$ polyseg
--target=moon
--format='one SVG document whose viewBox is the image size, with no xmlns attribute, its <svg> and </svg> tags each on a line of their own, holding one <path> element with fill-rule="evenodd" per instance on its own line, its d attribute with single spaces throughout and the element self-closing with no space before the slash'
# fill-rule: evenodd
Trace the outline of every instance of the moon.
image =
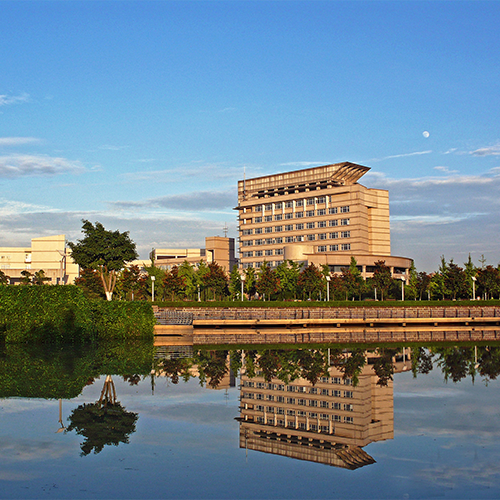
<svg viewBox="0 0 500 500">
<path fill-rule="evenodd" d="M 428 131 L 424 131 L 422 135 L 426 138 L 428 138 L 430 135 Z"/>
</svg>

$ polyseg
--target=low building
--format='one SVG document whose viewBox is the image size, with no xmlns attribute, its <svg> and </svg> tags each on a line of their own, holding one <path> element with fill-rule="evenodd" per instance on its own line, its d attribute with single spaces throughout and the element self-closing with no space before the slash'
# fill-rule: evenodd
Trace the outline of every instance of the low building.
<svg viewBox="0 0 500 500">
<path fill-rule="evenodd" d="M 250 267 L 259 268 L 265 260 L 274 268 L 286 259 L 305 264 L 328 265 L 332 272 L 338 273 L 350 264 L 351 257 L 355 258 L 364 278 L 371 277 L 376 261 L 384 261 L 395 277 L 407 278 L 412 259 L 391 255 L 389 208 L 389 193 L 385 190 L 367 188 L 357 182 L 370 168 L 348 162 L 335 164 L 238 181 L 238 196 L 240 261 L 243 269 Z"/>
<path fill-rule="evenodd" d="M 38 271 L 43 270 L 48 284 L 73 284 L 75 279 L 79 274 L 79 266 L 73 262 L 69 254 L 69 250 L 66 246 L 65 234 L 61 235 L 32 238 L 30 247 L 0 247 L 0 268 L 4 274 L 8 276 L 11 284 L 19 284 L 22 278 L 21 271 L 28 271 L 33 274 Z"/>
<path fill-rule="evenodd" d="M 175 266 L 179 266 L 186 261 L 191 264 L 195 265 L 202 261 L 206 263 L 217 262 L 228 274 L 237 263 L 235 256 L 235 242 L 234 238 L 212 236 L 205 238 L 205 248 L 189 248 L 181 249 L 177 248 L 163 249 L 154 249 L 154 261 L 156 266 L 165 269 L 170 269 Z"/>
</svg>

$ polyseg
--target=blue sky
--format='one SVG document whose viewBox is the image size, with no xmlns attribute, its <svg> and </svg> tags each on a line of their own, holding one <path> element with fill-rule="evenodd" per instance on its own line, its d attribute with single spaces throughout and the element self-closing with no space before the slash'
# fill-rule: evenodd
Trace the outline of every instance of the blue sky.
<svg viewBox="0 0 500 500">
<path fill-rule="evenodd" d="M 389 189 L 391 204 L 392 254 L 413 257 L 419 270 L 436 270 L 441 255 L 463 264 L 470 252 L 475 263 L 483 253 L 489 264 L 499 264 L 500 146 L 500 2 L 362 2 L 166 1 L 0 2 L 0 11 L 0 246 L 28 246 L 31 237 L 64 233 L 71 242 L 80 237 L 81 218 L 102 222 L 108 229 L 128 230 L 144 259 L 151 248 L 203 246 L 205 236 L 222 234 L 226 222 L 231 236 L 236 236 L 236 182 L 244 176 L 251 177 L 348 160 L 368 166 L 372 169 L 361 181 L 365 186 Z"/>
</svg>

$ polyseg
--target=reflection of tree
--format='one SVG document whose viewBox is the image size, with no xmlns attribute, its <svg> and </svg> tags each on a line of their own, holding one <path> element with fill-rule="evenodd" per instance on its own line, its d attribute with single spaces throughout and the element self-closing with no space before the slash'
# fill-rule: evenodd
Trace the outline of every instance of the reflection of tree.
<svg viewBox="0 0 500 500">
<path fill-rule="evenodd" d="M 389 381 L 393 380 L 394 368 L 393 358 L 397 353 L 399 349 L 379 348 L 377 351 L 379 355 L 376 359 L 373 365 L 373 369 L 378 377 L 377 385 L 383 386 L 387 386 Z"/>
<path fill-rule="evenodd" d="M 86 456 L 92 452 L 96 454 L 102 451 L 105 445 L 113 445 L 118 446 L 119 443 L 128 443 L 130 434 L 135 433 L 135 425 L 138 417 L 136 413 L 126 411 L 116 399 L 116 391 L 111 376 L 107 375 L 100 398 L 97 403 L 83 404 L 76 408 L 69 417 L 70 424 L 66 430 L 70 431 L 75 430 L 77 434 L 84 436 L 86 440 L 81 444 L 82 456 Z"/>
<path fill-rule="evenodd" d="M 432 371 L 433 365 L 433 354 L 423 347 L 415 347 L 411 349 L 412 372 L 414 377 L 416 377 L 418 373 L 427 374 Z"/>
<path fill-rule="evenodd" d="M 196 364 L 198 365 L 200 382 L 202 384 L 206 382 L 210 388 L 217 388 L 228 371 L 227 361 L 228 353 L 226 350 L 218 351 L 199 351 L 194 358 Z"/>
<path fill-rule="evenodd" d="M 470 347 L 460 347 L 454 346 L 452 347 L 437 347 L 432 350 L 438 355 L 438 364 L 441 368 L 446 381 L 449 379 L 456 383 L 464 378 L 468 375 L 474 375 L 475 371 L 474 360 L 474 350 Z"/>
</svg>

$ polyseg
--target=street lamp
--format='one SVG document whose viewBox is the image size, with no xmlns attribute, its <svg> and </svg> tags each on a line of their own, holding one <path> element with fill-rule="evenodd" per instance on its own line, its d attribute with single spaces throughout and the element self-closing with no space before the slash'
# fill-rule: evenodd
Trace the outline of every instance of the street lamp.
<svg viewBox="0 0 500 500">
<path fill-rule="evenodd" d="M 331 278 L 330 276 L 326 276 L 327 286 L 327 302 L 331 301 L 330 300 L 330 284 Z"/>
<path fill-rule="evenodd" d="M 241 300 L 244 301 L 244 288 L 245 276 L 243 273 L 241 276 Z"/>
<path fill-rule="evenodd" d="M 404 301 L 404 292 L 405 282 L 405 278 L 403 277 L 399 278 L 402 280 L 402 299 L 400 300 Z"/>
<path fill-rule="evenodd" d="M 475 285 L 477 279 L 476 277 L 472 277 L 473 293 L 473 300 L 476 300 Z"/>
<path fill-rule="evenodd" d="M 151 276 L 152 288 L 152 302 L 156 301 L 155 300 L 155 276 Z"/>
</svg>

